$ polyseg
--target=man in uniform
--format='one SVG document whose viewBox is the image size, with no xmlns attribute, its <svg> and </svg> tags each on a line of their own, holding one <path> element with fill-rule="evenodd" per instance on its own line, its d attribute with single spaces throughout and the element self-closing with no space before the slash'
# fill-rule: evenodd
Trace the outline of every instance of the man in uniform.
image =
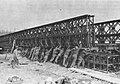
<svg viewBox="0 0 120 84">
<path fill-rule="evenodd" d="M 80 55 L 78 57 L 78 61 L 77 66 L 79 69 L 81 62 L 82 64 L 83 69 L 84 68 L 85 62 L 83 58 L 84 58 L 86 54 L 85 55 L 85 50 L 80 50 Z"/>
<path fill-rule="evenodd" d="M 59 53 L 56 58 L 55 61 L 56 64 L 58 62 L 58 58 L 64 53 L 64 48 L 60 48 L 62 49 L 59 49 Z"/>
<path fill-rule="evenodd" d="M 34 59 L 34 58 L 36 51 L 37 47 L 36 46 L 33 50 L 31 57 L 32 62 Z"/>
<path fill-rule="evenodd" d="M 70 55 L 71 49 L 68 47 L 64 54 L 63 61 L 62 65 L 66 67 L 67 66 L 66 61 L 69 55 Z"/>
<path fill-rule="evenodd" d="M 71 67 L 75 67 L 76 63 L 79 53 L 80 49 L 82 48 L 82 44 L 80 44 L 78 48 L 78 46 L 75 46 L 75 48 L 73 48 L 70 56 L 69 59 L 70 61 L 72 58 L 72 62 L 70 66 Z"/>
<path fill-rule="evenodd" d="M 19 60 L 17 59 L 18 55 L 18 46 L 16 46 L 13 52 L 13 58 L 11 62 L 12 68 L 13 68 L 17 67 L 15 66 L 19 64 Z"/>
<path fill-rule="evenodd" d="M 49 57 L 51 50 L 52 52 L 52 47 L 49 51 L 47 48 L 45 54 L 44 59 L 44 63 L 47 62 L 48 58 L 48 55 Z"/>
<path fill-rule="evenodd" d="M 72 52 L 70 56 L 70 59 L 72 59 L 72 63 L 70 67 L 74 67 L 76 63 L 77 58 L 79 51 L 79 49 L 76 45 L 76 47 L 72 49 Z"/>
<path fill-rule="evenodd" d="M 43 48 L 42 47 L 40 51 L 39 62 L 43 62 L 44 60 L 45 53 L 45 49 Z"/>
<path fill-rule="evenodd" d="M 30 54 L 28 58 L 31 59 L 34 51 L 35 49 L 35 47 L 33 47 L 30 52 Z"/>
<path fill-rule="evenodd" d="M 36 47 L 33 59 L 35 62 L 36 60 L 37 62 L 38 58 L 40 51 L 40 47 Z"/>
<path fill-rule="evenodd" d="M 53 54 L 51 59 L 50 62 L 54 62 L 53 61 L 56 57 L 58 53 L 58 50 L 61 48 L 59 47 L 60 48 L 56 47 L 53 51 Z"/>
</svg>

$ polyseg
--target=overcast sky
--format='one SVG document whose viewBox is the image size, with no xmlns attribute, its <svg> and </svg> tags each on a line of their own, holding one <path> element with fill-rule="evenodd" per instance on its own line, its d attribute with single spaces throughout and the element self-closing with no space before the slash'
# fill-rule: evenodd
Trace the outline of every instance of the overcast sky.
<svg viewBox="0 0 120 84">
<path fill-rule="evenodd" d="M 90 14 L 95 15 L 95 22 L 99 22 L 109 20 L 120 19 L 120 0 L 0 0 L 0 30 L 18 31 L 21 30 L 36 26 L 40 25 L 57 21 L 64 19 L 66 19 L 72 17 L 78 16 L 86 14 Z"/>
</svg>

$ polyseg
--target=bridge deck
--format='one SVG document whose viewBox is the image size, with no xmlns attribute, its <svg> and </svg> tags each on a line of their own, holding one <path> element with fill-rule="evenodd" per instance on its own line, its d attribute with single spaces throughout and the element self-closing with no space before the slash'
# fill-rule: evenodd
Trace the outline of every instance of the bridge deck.
<svg viewBox="0 0 120 84">
<path fill-rule="evenodd" d="M 93 77 L 99 79 L 106 81 L 111 83 L 120 84 L 120 79 L 115 77 L 110 76 L 110 74 L 102 73 L 103 72 L 94 71 L 90 69 L 82 69 L 70 68 L 70 70 L 82 73 L 83 74 L 85 74 Z"/>
</svg>

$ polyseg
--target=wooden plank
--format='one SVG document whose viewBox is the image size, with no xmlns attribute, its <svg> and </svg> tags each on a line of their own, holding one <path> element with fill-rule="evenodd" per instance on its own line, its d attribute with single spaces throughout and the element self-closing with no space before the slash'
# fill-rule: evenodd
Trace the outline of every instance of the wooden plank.
<svg viewBox="0 0 120 84">
<path fill-rule="evenodd" d="M 119 78 L 111 77 L 108 75 L 107 74 L 95 71 L 94 72 L 89 70 L 83 69 L 70 68 L 69 70 L 79 72 L 83 74 L 85 74 L 99 79 L 112 83 L 120 84 L 120 79 Z"/>
</svg>

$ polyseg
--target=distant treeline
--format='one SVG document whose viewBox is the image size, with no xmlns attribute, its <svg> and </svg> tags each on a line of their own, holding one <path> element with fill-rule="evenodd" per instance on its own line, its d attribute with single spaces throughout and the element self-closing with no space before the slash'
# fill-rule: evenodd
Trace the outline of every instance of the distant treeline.
<svg viewBox="0 0 120 84">
<path fill-rule="evenodd" d="M 2 30 L 0 30 L 0 36 L 3 35 L 11 33 L 10 31 Z"/>
</svg>

